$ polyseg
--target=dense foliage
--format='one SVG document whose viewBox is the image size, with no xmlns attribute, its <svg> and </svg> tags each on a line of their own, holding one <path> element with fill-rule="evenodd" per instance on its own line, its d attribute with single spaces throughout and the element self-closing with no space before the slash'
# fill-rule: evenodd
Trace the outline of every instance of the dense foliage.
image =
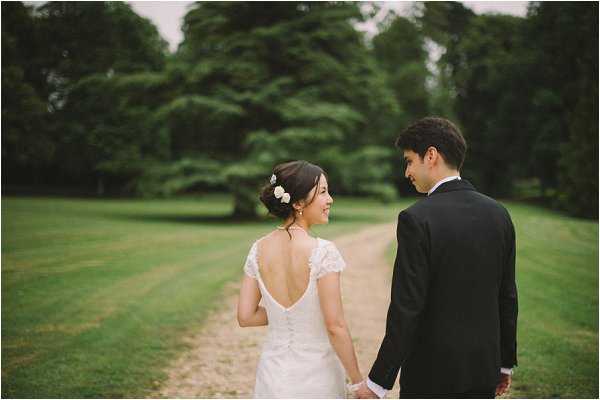
<svg viewBox="0 0 600 400">
<path fill-rule="evenodd" d="M 359 3 L 328 2 L 262 3 L 199 2 L 191 6 L 183 21 L 184 40 L 174 54 L 168 54 L 166 43 L 150 21 L 135 14 L 126 3 L 49 2 L 35 9 L 18 1 L 2 4 L 2 183 L 10 185 L 87 186 L 99 194 L 165 196 L 186 192 L 231 190 L 236 200 L 235 213 L 241 217 L 254 214 L 257 188 L 266 182 L 273 164 L 302 157 L 325 167 L 334 193 L 376 196 L 385 201 L 412 190 L 404 179 L 401 156 L 393 147 L 394 138 L 407 123 L 430 114 L 442 115 L 457 120 L 470 145 L 464 175 L 486 194 L 503 197 L 513 196 L 516 181 L 539 181 L 539 195 L 578 215 L 596 217 L 598 206 L 598 3 L 531 3 L 526 18 L 492 14 L 479 16 L 458 2 L 420 2 L 410 17 L 390 15 L 370 41 L 355 26 L 366 18 Z M 427 53 L 433 43 L 442 55 L 434 64 Z"/>
</svg>

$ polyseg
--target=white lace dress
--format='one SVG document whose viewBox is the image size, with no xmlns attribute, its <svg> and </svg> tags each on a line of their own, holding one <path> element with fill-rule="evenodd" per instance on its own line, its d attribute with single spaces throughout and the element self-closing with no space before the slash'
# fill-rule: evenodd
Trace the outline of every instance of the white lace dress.
<svg viewBox="0 0 600 400">
<path fill-rule="evenodd" d="M 257 369 L 254 394 L 254 398 L 345 398 L 346 393 L 345 382 L 345 371 L 329 340 L 320 306 L 316 282 L 319 278 L 328 273 L 342 271 L 345 267 L 345 263 L 340 253 L 332 242 L 318 238 L 317 245 L 313 250 L 309 259 L 310 277 L 307 289 L 301 297 L 290 307 L 284 307 L 273 298 L 266 288 L 261 278 L 257 260 L 257 241 L 251 247 L 244 268 L 245 274 L 257 279 L 262 297 L 261 304 L 265 307 L 268 317 L 268 333 L 263 346 Z"/>
</svg>

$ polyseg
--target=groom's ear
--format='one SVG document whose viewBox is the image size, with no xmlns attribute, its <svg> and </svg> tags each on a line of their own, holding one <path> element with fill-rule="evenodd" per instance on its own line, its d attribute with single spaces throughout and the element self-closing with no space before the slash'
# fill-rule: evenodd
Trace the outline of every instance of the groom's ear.
<svg viewBox="0 0 600 400">
<path fill-rule="evenodd" d="M 424 156 L 424 160 L 426 160 L 430 162 L 435 162 L 439 160 L 440 153 L 438 151 L 434 146 L 430 146 L 427 150 Z"/>
</svg>

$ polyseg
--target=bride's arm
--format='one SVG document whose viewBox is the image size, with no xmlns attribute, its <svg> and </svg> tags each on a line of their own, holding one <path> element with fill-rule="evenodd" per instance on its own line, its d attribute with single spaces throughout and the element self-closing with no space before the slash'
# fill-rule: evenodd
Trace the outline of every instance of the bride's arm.
<svg viewBox="0 0 600 400">
<path fill-rule="evenodd" d="M 341 297 L 340 280 L 340 272 L 331 272 L 317 280 L 321 308 L 325 322 L 330 341 L 352 382 L 357 383 L 363 380 L 360 372 L 354 347 L 349 330 L 344 317 Z"/>
<path fill-rule="evenodd" d="M 261 299 L 261 294 L 258 285 L 257 280 L 244 274 L 238 305 L 237 314 L 238 323 L 242 327 L 262 326 L 269 325 L 265 308 L 258 305 Z"/>
</svg>

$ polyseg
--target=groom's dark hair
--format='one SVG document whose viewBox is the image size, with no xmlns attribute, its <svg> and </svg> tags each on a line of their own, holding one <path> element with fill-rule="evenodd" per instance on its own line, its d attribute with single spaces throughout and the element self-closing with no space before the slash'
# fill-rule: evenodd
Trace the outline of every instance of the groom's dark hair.
<svg viewBox="0 0 600 400">
<path fill-rule="evenodd" d="M 465 139 L 459 129 L 451 122 L 445 118 L 435 117 L 425 117 L 412 124 L 403 130 L 395 142 L 396 147 L 406 150 L 411 150 L 418 154 L 423 159 L 429 147 L 435 147 L 439 153 L 441 153 L 447 165 L 460 170 L 464 162 L 467 146 Z"/>
</svg>

